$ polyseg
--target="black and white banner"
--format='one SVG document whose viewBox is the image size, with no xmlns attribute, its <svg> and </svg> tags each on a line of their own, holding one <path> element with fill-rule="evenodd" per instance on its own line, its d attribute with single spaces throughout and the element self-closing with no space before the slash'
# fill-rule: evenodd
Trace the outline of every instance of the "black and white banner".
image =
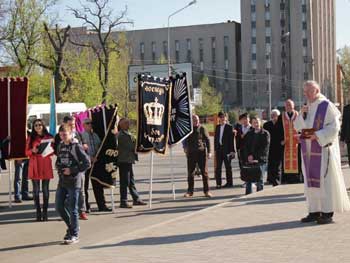
<svg viewBox="0 0 350 263">
<path fill-rule="evenodd" d="M 117 109 L 116 105 L 108 107 L 104 106 L 94 111 L 90 114 L 94 125 L 94 131 L 98 134 L 101 139 L 101 144 L 97 154 L 97 161 L 93 163 L 90 173 L 91 179 L 97 181 L 102 185 L 106 187 L 114 187 L 115 181 L 118 177 L 117 168 L 117 164 L 118 152 L 116 149 L 116 138 L 115 140 L 116 127 L 118 119 L 117 113 Z"/>
<path fill-rule="evenodd" d="M 192 121 L 190 99 L 190 94 L 189 89 L 187 83 L 186 73 L 183 73 L 181 76 L 177 75 L 176 78 L 172 78 L 172 88 L 171 109 L 170 126 L 169 135 L 169 139 L 168 144 L 172 145 L 180 142 L 192 133 L 193 128 L 192 125 Z"/>
<path fill-rule="evenodd" d="M 138 119 L 137 152 L 147 152 L 151 150 L 164 154 L 165 152 L 168 140 L 168 134 L 170 123 L 170 114 L 171 106 L 170 108 L 171 96 L 171 82 L 167 79 L 156 78 L 151 76 L 140 75 L 138 85 Z"/>
</svg>

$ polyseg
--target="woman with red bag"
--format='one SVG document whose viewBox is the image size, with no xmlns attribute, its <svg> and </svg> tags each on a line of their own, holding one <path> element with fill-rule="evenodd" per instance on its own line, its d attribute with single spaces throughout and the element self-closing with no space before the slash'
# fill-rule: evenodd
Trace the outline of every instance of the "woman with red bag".
<svg viewBox="0 0 350 263">
<path fill-rule="evenodd" d="M 32 130 L 29 137 L 27 139 L 26 149 L 26 153 L 29 158 L 29 166 L 28 171 L 29 175 L 29 179 L 31 179 L 33 184 L 33 189 L 34 203 L 36 207 L 36 221 L 47 221 L 48 219 L 47 213 L 49 201 L 49 182 L 53 177 L 53 173 L 51 156 L 53 152 L 53 149 L 51 149 L 51 142 L 53 141 L 53 137 L 47 130 L 44 123 L 41 119 L 36 119 L 32 125 Z M 43 210 L 41 210 L 40 199 L 40 181 L 42 185 L 43 199 Z"/>
</svg>

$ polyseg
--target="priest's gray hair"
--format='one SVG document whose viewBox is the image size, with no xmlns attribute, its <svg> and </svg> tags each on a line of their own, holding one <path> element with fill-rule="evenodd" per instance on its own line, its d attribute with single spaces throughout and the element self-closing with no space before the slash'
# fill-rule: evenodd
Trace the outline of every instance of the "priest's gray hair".
<svg viewBox="0 0 350 263">
<path fill-rule="evenodd" d="M 315 87 L 318 91 L 319 92 L 321 91 L 320 86 L 321 85 L 317 84 L 319 83 L 313 80 L 309 80 L 304 83 L 304 87 L 310 86 Z"/>
<path fill-rule="evenodd" d="M 274 114 L 276 114 L 278 117 L 280 115 L 280 111 L 278 109 L 274 109 L 272 110 L 271 111 L 271 115 Z"/>
</svg>

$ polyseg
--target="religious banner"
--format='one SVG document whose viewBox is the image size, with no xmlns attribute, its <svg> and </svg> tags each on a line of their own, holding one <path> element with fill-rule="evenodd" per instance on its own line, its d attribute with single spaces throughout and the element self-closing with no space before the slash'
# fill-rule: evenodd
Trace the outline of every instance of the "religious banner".
<svg viewBox="0 0 350 263">
<path fill-rule="evenodd" d="M 114 187 L 116 179 L 118 175 L 117 170 L 117 159 L 118 153 L 116 149 L 116 140 L 115 136 L 117 123 L 117 108 L 115 105 L 108 107 L 104 106 L 91 112 L 91 116 L 93 121 L 93 127 L 94 131 L 100 136 L 102 142 L 97 154 L 97 161 L 93 163 L 91 168 L 90 175 L 91 179 L 97 181 L 102 185 L 108 187 Z M 106 132 L 104 132 L 105 126 L 106 128 Z M 106 121 L 104 124 L 104 119 Z"/>
<path fill-rule="evenodd" d="M 139 75 L 138 92 L 138 98 L 137 147 L 137 152 L 147 152 L 153 150 L 158 153 L 165 154 L 168 138 L 169 127 L 170 125 L 171 82 L 167 79 L 156 78 L 151 76 L 143 76 Z"/>
<path fill-rule="evenodd" d="M 0 141 L 10 136 L 11 138 L 10 142 L 3 152 L 3 155 L 8 159 L 22 159 L 26 158 L 25 150 L 26 142 L 27 126 L 26 126 L 28 94 L 28 78 L 5 78 L 0 80 L 0 110 L 1 118 Z"/>
<path fill-rule="evenodd" d="M 170 125 L 169 136 L 169 144 L 172 145 L 180 142 L 192 133 L 192 121 L 190 100 L 190 96 L 189 87 L 187 86 L 187 82 L 186 73 L 183 73 L 181 76 L 177 75 L 176 78 L 171 78 L 172 84 L 171 109 Z"/>
<path fill-rule="evenodd" d="M 283 167 L 285 175 L 286 174 L 299 174 L 298 155 L 298 143 L 297 132 L 295 128 L 294 127 L 293 123 L 298 114 L 297 112 L 294 112 L 291 118 L 289 117 L 287 112 L 284 112 L 282 116 L 282 121 L 284 132 L 284 142 L 285 140 L 284 149 Z"/>
</svg>

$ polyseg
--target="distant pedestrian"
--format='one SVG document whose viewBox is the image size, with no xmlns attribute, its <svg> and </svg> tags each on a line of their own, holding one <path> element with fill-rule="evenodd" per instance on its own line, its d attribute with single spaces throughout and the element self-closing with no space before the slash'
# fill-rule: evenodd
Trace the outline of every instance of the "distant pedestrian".
<svg viewBox="0 0 350 263">
<path fill-rule="evenodd" d="M 186 154 L 187 160 L 188 182 L 188 188 L 187 192 L 183 197 L 192 197 L 194 190 L 194 172 L 197 164 L 201 173 L 203 182 L 203 189 L 205 197 L 213 197 L 209 190 L 208 162 L 208 158 L 211 158 L 210 147 L 210 142 L 209 135 L 205 127 L 200 125 L 200 121 L 198 115 L 192 115 L 193 127 L 193 131 L 191 135 L 185 139 L 183 144 L 184 150 Z"/>
<path fill-rule="evenodd" d="M 33 200 L 33 197 L 29 195 L 28 182 L 28 168 L 29 162 L 28 158 L 23 160 L 15 160 L 15 172 L 14 185 L 15 203 L 21 203 L 23 199 L 25 201 Z"/>
<path fill-rule="evenodd" d="M 346 145 L 347 149 L 348 161 L 349 167 L 350 165 L 350 104 L 349 104 L 345 106 L 343 110 L 343 115 L 342 119 L 341 132 L 340 140 L 342 141 L 344 146 Z"/>
<path fill-rule="evenodd" d="M 6 169 L 5 157 L 3 153 L 4 149 L 8 144 L 10 140 L 10 137 L 8 137 L 2 140 L 0 140 L 0 173 L 2 169 Z"/>
<path fill-rule="evenodd" d="M 215 175 L 216 181 L 216 188 L 219 189 L 222 187 L 222 164 L 224 163 L 226 172 L 226 183 L 223 187 L 233 187 L 233 182 L 231 161 L 235 156 L 234 150 L 234 146 L 233 127 L 227 123 L 227 116 L 224 112 L 219 112 L 218 115 L 219 120 L 219 124 L 216 126 L 214 138 L 214 146 L 216 161 Z"/>
</svg>

